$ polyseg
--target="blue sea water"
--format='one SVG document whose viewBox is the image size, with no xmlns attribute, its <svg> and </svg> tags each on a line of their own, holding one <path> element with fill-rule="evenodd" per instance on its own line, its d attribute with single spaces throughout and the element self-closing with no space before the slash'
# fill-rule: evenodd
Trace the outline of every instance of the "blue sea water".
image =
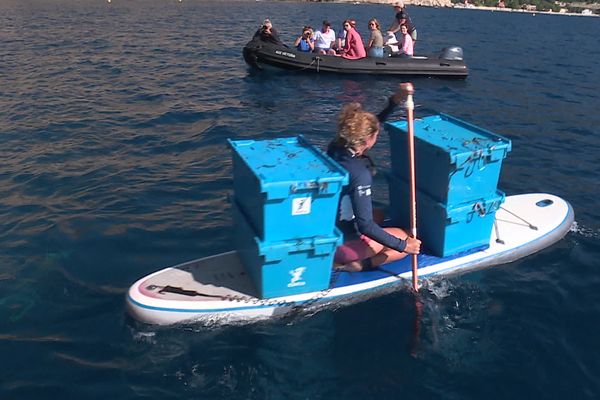
<svg viewBox="0 0 600 400">
<path fill-rule="evenodd" d="M 401 79 L 300 74 L 257 74 L 246 69 L 240 50 L 265 16 L 270 18 L 288 43 L 306 23 L 317 27 L 325 17 L 338 26 L 345 17 L 355 17 L 364 36 L 369 18 L 378 17 L 385 26 L 394 14 L 389 6 L 320 3 L 145 0 L 4 0 L 0 4 L 0 384 L 0 399 L 414 399 L 598 398 L 600 394 L 600 229 L 599 164 L 600 88 L 600 18 L 591 18 L 410 7 L 410 12 L 419 29 L 418 52 L 434 52 L 449 44 L 462 45 L 471 74 L 466 81 L 414 78 L 417 117 L 438 109 L 511 138 L 514 149 L 504 163 L 500 187 L 509 194 L 542 191 L 561 195 L 573 204 L 577 222 L 566 238 L 547 250 L 514 263 L 429 283 L 430 290 L 420 295 L 424 306 L 415 331 L 413 295 L 400 291 L 347 307 L 306 316 L 244 326 L 158 328 L 134 322 L 124 312 L 125 289 L 136 279 L 165 266 L 229 250 L 235 230 L 231 226 L 228 199 L 232 186 L 230 158 L 226 138 L 268 138 L 302 133 L 315 144 L 326 145 L 333 133 L 340 104 L 356 100 L 378 112 Z M 386 135 L 377 144 L 376 161 L 383 168 L 389 167 Z M 378 202 L 385 205 L 385 183 L 378 180 Z"/>
</svg>

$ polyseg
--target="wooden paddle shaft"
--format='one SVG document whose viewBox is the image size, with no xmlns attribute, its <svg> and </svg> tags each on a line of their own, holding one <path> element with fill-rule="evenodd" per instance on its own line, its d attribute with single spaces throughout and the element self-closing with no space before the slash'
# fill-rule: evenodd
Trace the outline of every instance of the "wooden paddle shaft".
<svg viewBox="0 0 600 400">
<path fill-rule="evenodd" d="M 416 183 L 415 160 L 414 127 L 414 117 L 413 113 L 414 109 L 414 103 L 413 99 L 414 89 L 412 83 L 404 83 L 404 89 L 408 95 L 405 104 L 407 113 L 408 133 L 408 152 L 410 183 L 410 214 L 411 224 L 410 222 L 411 235 L 414 239 L 417 237 L 416 204 Z M 414 292 L 418 291 L 418 267 L 417 254 L 412 254 L 412 284 Z"/>
</svg>

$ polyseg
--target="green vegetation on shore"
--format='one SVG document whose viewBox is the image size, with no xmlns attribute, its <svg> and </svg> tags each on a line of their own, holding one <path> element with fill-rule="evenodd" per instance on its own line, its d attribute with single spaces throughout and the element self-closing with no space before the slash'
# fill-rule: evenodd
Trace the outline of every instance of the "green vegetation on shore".
<svg viewBox="0 0 600 400">
<path fill-rule="evenodd" d="M 566 9 L 570 12 L 581 12 L 581 10 L 585 8 L 596 9 L 600 7 L 600 3 L 593 1 L 588 1 L 582 2 L 579 0 L 575 1 L 571 0 L 561 0 L 559 5 L 557 2 L 550 0 L 503 0 L 505 8 L 518 9 L 522 9 L 530 5 L 534 5 L 538 11 L 548 11 L 559 12 L 561 8 Z M 499 3 L 499 0 L 469 0 L 470 3 L 476 6 L 497 7 Z M 464 3 L 464 0 L 452 0 L 453 3 Z"/>
</svg>

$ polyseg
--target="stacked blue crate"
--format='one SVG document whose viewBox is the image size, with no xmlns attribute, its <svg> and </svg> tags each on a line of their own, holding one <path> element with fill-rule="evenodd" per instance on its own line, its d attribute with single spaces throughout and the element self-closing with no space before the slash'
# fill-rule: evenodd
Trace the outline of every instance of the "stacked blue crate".
<svg viewBox="0 0 600 400">
<path fill-rule="evenodd" d="M 271 298 L 323 290 L 329 286 L 334 253 L 337 246 L 341 243 L 342 235 L 337 229 L 332 229 L 331 235 L 319 235 L 287 240 L 267 241 L 260 239 L 255 230 L 250 226 L 249 219 L 234 200 L 232 204 L 233 218 L 236 233 L 235 244 L 241 259 L 257 290 L 258 298 Z"/>
<path fill-rule="evenodd" d="M 446 114 L 438 114 L 414 121 L 417 200 L 417 219 L 418 233 L 423 245 L 435 255 L 443 257 L 464 251 L 488 246 L 495 213 L 504 200 L 504 194 L 497 189 L 502 162 L 511 149 L 510 140 Z M 400 121 L 386 124 L 390 139 L 392 163 L 392 176 L 390 180 L 390 205 L 393 222 L 405 227 L 410 223 L 408 191 L 409 170 L 407 158 L 407 121 Z"/>
<path fill-rule="evenodd" d="M 260 298 L 285 296 L 326 289 L 329 283 L 335 249 L 342 239 L 340 234 L 335 228 L 335 220 L 341 188 L 348 183 L 347 171 L 300 136 L 262 141 L 249 140 L 229 141 L 233 154 L 234 194 L 233 208 L 236 231 L 236 247 L 244 264 L 255 284 Z"/>
<path fill-rule="evenodd" d="M 417 219 L 418 237 L 423 241 L 423 246 L 429 253 L 440 257 L 444 257 L 470 250 L 481 250 L 489 247 L 489 241 L 494 221 L 495 213 L 504 201 L 504 192 L 498 191 L 493 194 L 454 205 L 446 205 L 434 199 L 420 190 L 417 194 Z M 390 217 L 396 226 L 406 227 L 410 226 L 410 196 L 408 183 L 401 178 L 391 175 L 390 180 L 390 196 L 391 202 Z"/>
</svg>

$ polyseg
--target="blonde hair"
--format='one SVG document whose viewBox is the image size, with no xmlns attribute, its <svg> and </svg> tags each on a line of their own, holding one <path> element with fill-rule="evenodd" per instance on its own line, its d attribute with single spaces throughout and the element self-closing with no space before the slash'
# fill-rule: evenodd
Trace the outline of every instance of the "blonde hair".
<svg viewBox="0 0 600 400">
<path fill-rule="evenodd" d="M 378 30 L 382 29 L 380 28 L 380 24 L 376 18 L 373 18 L 369 20 L 369 25 L 371 22 L 375 23 L 376 27 L 377 31 Z"/>
<path fill-rule="evenodd" d="M 355 148 L 365 144 L 367 139 L 379 130 L 379 122 L 376 116 L 371 113 L 364 110 L 360 103 L 354 102 L 343 106 L 338 118 L 338 126 L 337 139 L 338 143 L 346 147 Z"/>
</svg>

